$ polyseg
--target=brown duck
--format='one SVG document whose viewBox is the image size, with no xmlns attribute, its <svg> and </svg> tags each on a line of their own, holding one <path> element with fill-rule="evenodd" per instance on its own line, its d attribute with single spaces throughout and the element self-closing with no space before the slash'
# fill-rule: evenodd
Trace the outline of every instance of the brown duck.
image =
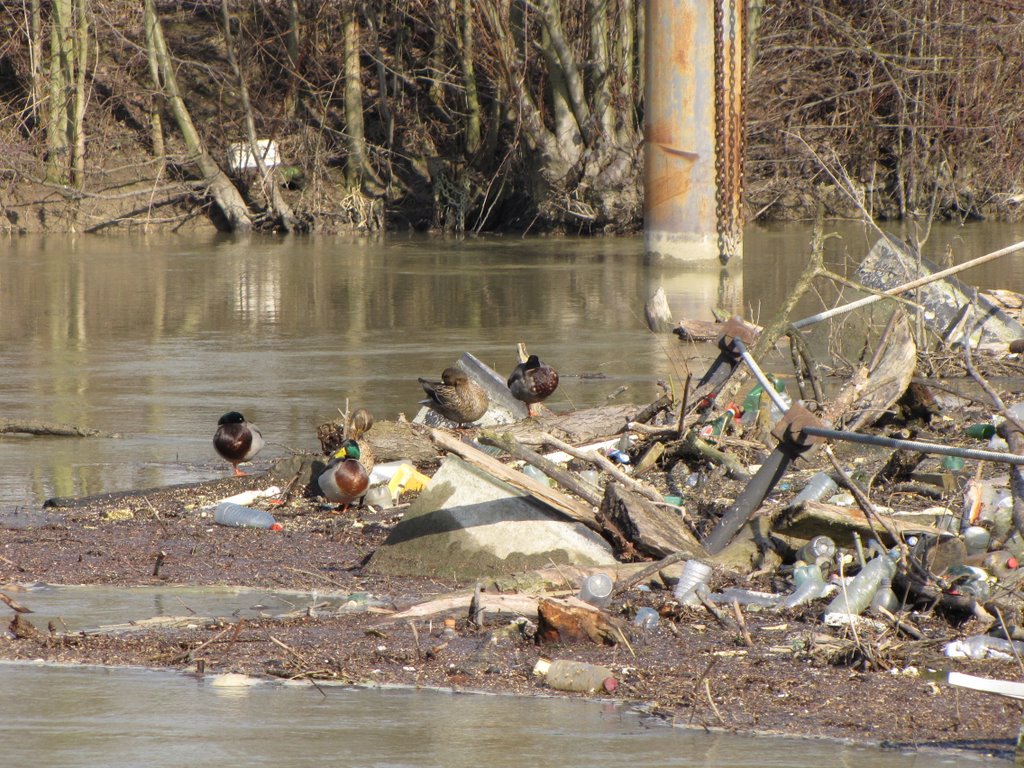
<svg viewBox="0 0 1024 768">
<path fill-rule="evenodd" d="M 433 381 L 422 378 L 417 379 L 428 397 L 420 402 L 450 421 L 460 425 L 471 423 L 481 418 L 487 411 L 490 400 L 485 390 L 478 384 L 470 379 L 465 372 L 456 367 L 449 367 L 442 372 L 441 381 Z"/>
<path fill-rule="evenodd" d="M 365 435 L 374 424 L 374 418 L 371 412 L 364 408 L 359 408 L 347 419 L 346 430 L 346 437 L 357 441 L 360 453 L 359 460 L 368 473 L 372 472 L 375 461 L 375 456 L 369 443 L 364 439 Z"/>
<path fill-rule="evenodd" d="M 238 464 L 251 460 L 263 447 L 264 441 L 259 429 L 247 422 L 241 413 L 234 411 L 224 414 L 218 421 L 218 426 L 213 439 L 213 443 L 217 453 L 232 465 L 235 476 L 244 476 L 247 474 L 238 468 Z"/>
<path fill-rule="evenodd" d="M 533 405 L 542 401 L 551 395 L 558 386 L 559 378 L 558 373 L 549 365 L 540 362 L 537 355 L 530 355 L 527 360 L 518 364 L 507 381 L 507 385 L 513 396 L 527 405 L 530 417 L 534 416 Z"/>
<path fill-rule="evenodd" d="M 348 439 L 333 455 L 327 466 L 318 478 L 318 484 L 325 497 L 332 502 L 343 505 L 341 512 L 346 512 L 350 504 L 364 496 L 369 487 L 370 475 L 360 462 L 360 450 L 355 440 Z"/>
</svg>

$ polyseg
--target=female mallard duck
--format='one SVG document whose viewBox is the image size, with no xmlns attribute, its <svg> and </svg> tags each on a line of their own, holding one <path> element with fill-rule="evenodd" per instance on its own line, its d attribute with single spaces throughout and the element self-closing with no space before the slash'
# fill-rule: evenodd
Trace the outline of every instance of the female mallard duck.
<svg viewBox="0 0 1024 768">
<path fill-rule="evenodd" d="M 363 496 L 369 488 L 370 475 L 360 462 L 360 450 L 355 440 L 348 439 L 333 455 L 327 466 L 318 478 L 318 484 L 327 499 L 332 502 L 344 505 L 341 511 L 346 512 L 350 504 Z"/>
<path fill-rule="evenodd" d="M 346 437 L 357 441 L 360 453 L 359 460 L 368 473 L 372 471 L 375 461 L 375 456 L 369 443 L 363 438 L 373 425 L 375 417 L 365 408 L 358 408 L 347 420 Z"/>
<path fill-rule="evenodd" d="M 449 367 L 442 372 L 441 381 L 433 381 L 422 378 L 417 379 L 428 397 L 420 402 L 450 421 L 460 425 L 473 422 L 481 418 L 488 411 L 489 399 L 485 389 L 469 378 L 465 372 L 456 367 Z"/>
<path fill-rule="evenodd" d="M 213 439 L 214 447 L 218 454 L 233 466 L 235 476 L 243 476 L 247 474 L 238 468 L 238 464 L 249 461 L 259 453 L 265 443 L 261 433 L 254 425 L 247 422 L 241 413 L 233 411 L 223 415 L 218 421 L 218 426 Z"/>
<path fill-rule="evenodd" d="M 559 379 L 558 374 L 551 366 L 541 363 L 537 355 L 530 355 L 526 361 L 518 364 L 508 379 L 507 386 L 515 398 L 527 404 L 529 416 L 534 416 L 533 405 L 542 401 L 551 395 L 557 387 Z"/>
</svg>

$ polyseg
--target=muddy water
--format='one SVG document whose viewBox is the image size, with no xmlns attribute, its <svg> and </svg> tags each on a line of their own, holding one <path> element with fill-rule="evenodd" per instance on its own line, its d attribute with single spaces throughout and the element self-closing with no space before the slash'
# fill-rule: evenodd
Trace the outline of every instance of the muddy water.
<svg viewBox="0 0 1024 768">
<path fill-rule="evenodd" d="M 468 350 L 503 374 L 514 366 L 515 342 L 522 341 L 562 371 L 562 384 L 550 405 L 557 410 L 597 404 L 625 386 L 620 398 L 643 403 L 655 397 L 657 380 L 680 382 L 691 369 L 699 378 L 715 350 L 709 345 L 683 346 L 673 337 L 655 337 L 645 329 L 642 305 L 658 286 L 664 286 L 675 316 L 709 319 L 712 305 L 765 321 L 779 304 L 806 260 L 812 231 L 803 225 L 750 230 L 742 267 L 707 271 L 643 266 L 640 239 L 498 239 L 455 241 L 394 237 L 379 243 L 329 239 L 230 239 L 208 236 L 164 238 L 32 237 L 7 240 L 0 251 L 0 419 L 70 423 L 120 434 L 120 438 L 72 439 L 0 435 L 0 509 L 39 503 L 49 496 L 79 495 L 204 479 L 224 473 L 209 444 L 217 417 L 228 410 L 239 409 L 262 428 L 269 442 L 260 459 L 264 462 L 293 448 L 315 449 L 315 428 L 348 402 L 370 408 L 381 418 L 416 414 L 420 393 L 417 376 L 434 376 Z M 935 229 L 926 245 L 928 255 L 962 261 L 1024 238 L 1024 227 L 983 224 Z M 843 237 L 828 240 L 828 261 L 843 271 L 860 257 L 874 237 L 855 224 L 829 226 Z M 1015 255 L 965 274 L 983 287 L 1024 288 L 1024 258 Z M 812 314 L 835 298 L 830 292 L 806 299 L 798 314 Z"/>
<path fill-rule="evenodd" d="M 760 738 L 659 727 L 616 705 L 554 699 L 533 699 L 402 690 L 358 690 L 300 685 L 221 686 L 214 681 L 149 671 L 0 664 L 5 689 L 20 693 L 0 697 L 0 717 L 4 724 L 4 763 L 11 766 L 48 765 L 71 768 L 198 765 L 411 767 L 554 766 L 596 768 L 600 766 L 713 766 L 717 768 L 768 768 L 799 765 L 896 767 L 981 765 L 980 761 L 927 754 L 907 754 L 815 741 Z"/>
</svg>

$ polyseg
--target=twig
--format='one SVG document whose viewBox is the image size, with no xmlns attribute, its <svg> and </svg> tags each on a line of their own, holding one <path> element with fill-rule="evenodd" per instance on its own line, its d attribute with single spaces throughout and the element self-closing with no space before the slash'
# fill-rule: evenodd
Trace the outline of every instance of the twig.
<svg viewBox="0 0 1024 768">
<path fill-rule="evenodd" d="M 709 703 L 716 715 L 720 723 L 725 724 L 725 721 L 715 703 L 712 696 L 708 679 L 705 677 L 703 681 L 705 690 Z"/>
<path fill-rule="evenodd" d="M 745 622 L 744 616 L 738 600 L 734 598 L 732 602 L 733 611 L 739 628 L 742 641 L 748 647 L 753 647 L 754 644 Z"/>
<path fill-rule="evenodd" d="M 22 605 L 4 593 L 0 592 L 0 601 L 7 605 L 17 613 L 32 613 L 33 611 L 25 606 Z"/>
<path fill-rule="evenodd" d="M 211 638 L 189 650 L 170 659 L 169 664 L 173 664 L 185 660 L 191 660 L 194 654 L 222 638 L 229 632 L 237 629 L 236 625 L 229 625 Z"/>
<path fill-rule="evenodd" d="M 671 565 L 689 557 L 686 553 L 680 551 L 671 554 L 641 570 L 627 578 L 616 582 L 613 591 L 613 595 L 619 595 L 636 584 L 641 582 L 658 572 Z"/>
<path fill-rule="evenodd" d="M 605 457 L 594 451 L 583 451 L 547 433 L 542 432 L 539 437 L 547 444 L 570 455 L 583 460 L 592 462 L 623 485 L 650 500 L 660 502 L 664 500 L 662 495 L 648 485 L 641 483 L 630 477 L 617 468 Z"/>
</svg>

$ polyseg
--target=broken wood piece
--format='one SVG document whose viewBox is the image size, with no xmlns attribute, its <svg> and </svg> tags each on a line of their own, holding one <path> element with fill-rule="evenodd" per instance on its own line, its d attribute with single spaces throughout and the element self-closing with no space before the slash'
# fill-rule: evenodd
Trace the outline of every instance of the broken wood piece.
<svg viewBox="0 0 1024 768">
<path fill-rule="evenodd" d="M 828 535 L 840 546 L 853 546 L 853 534 L 863 538 L 878 537 L 885 546 L 892 546 L 896 544 L 889 532 L 872 525 L 868 517 L 862 510 L 851 507 L 841 507 L 817 501 L 806 501 L 800 506 L 784 511 L 775 522 L 773 529 L 780 534 L 808 540 L 818 535 Z M 949 532 L 926 522 L 915 520 L 901 520 L 898 515 L 879 513 L 879 517 L 885 517 L 896 532 L 903 536 L 913 533 L 926 533 L 938 536 L 950 536 Z"/>
<path fill-rule="evenodd" d="M 468 444 L 463 442 L 440 430 L 425 427 L 431 439 L 438 448 L 455 454 L 470 464 L 500 480 L 513 486 L 571 519 L 599 532 L 602 528 L 591 507 L 559 491 L 507 466 L 493 457 Z"/>
<path fill-rule="evenodd" d="M 681 512 L 650 502 L 621 485 L 611 483 L 606 486 L 604 499 L 601 506 L 601 515 L 614 523 L 635 548 L 651 556 L 661 558 L 677 553 L 686 558 L 708 556 L 703 547 L 686 525 Z"/>
<path fill-rule="evenodd" d="M 541 599 L 538 604 L 538 626 L 537 637 L 541 643 L 568 643 L 589 640 L 595 644 L 616 645 L 622 637 L 622 623 L 600 610 L 588 605 L 584 608 L 549 599 Z"/>
<path fill-rule="evenodd" d="M 103 437 L 116 438 L 121 436 L 115 433 L 108 433 L 95 429 L 73 425 L 57 423 L 33 422 L 5 420 L 0 420 L 0 433 L 12 433 L 29 434 L 37 436 L 84 437 Z"/>
<path fill-rule="evenodd" d="M 0 600 L 17 613 L 30 613 L 34 611 L 16 601 L 8 595 L 0 591 Z"/>
</svg>

